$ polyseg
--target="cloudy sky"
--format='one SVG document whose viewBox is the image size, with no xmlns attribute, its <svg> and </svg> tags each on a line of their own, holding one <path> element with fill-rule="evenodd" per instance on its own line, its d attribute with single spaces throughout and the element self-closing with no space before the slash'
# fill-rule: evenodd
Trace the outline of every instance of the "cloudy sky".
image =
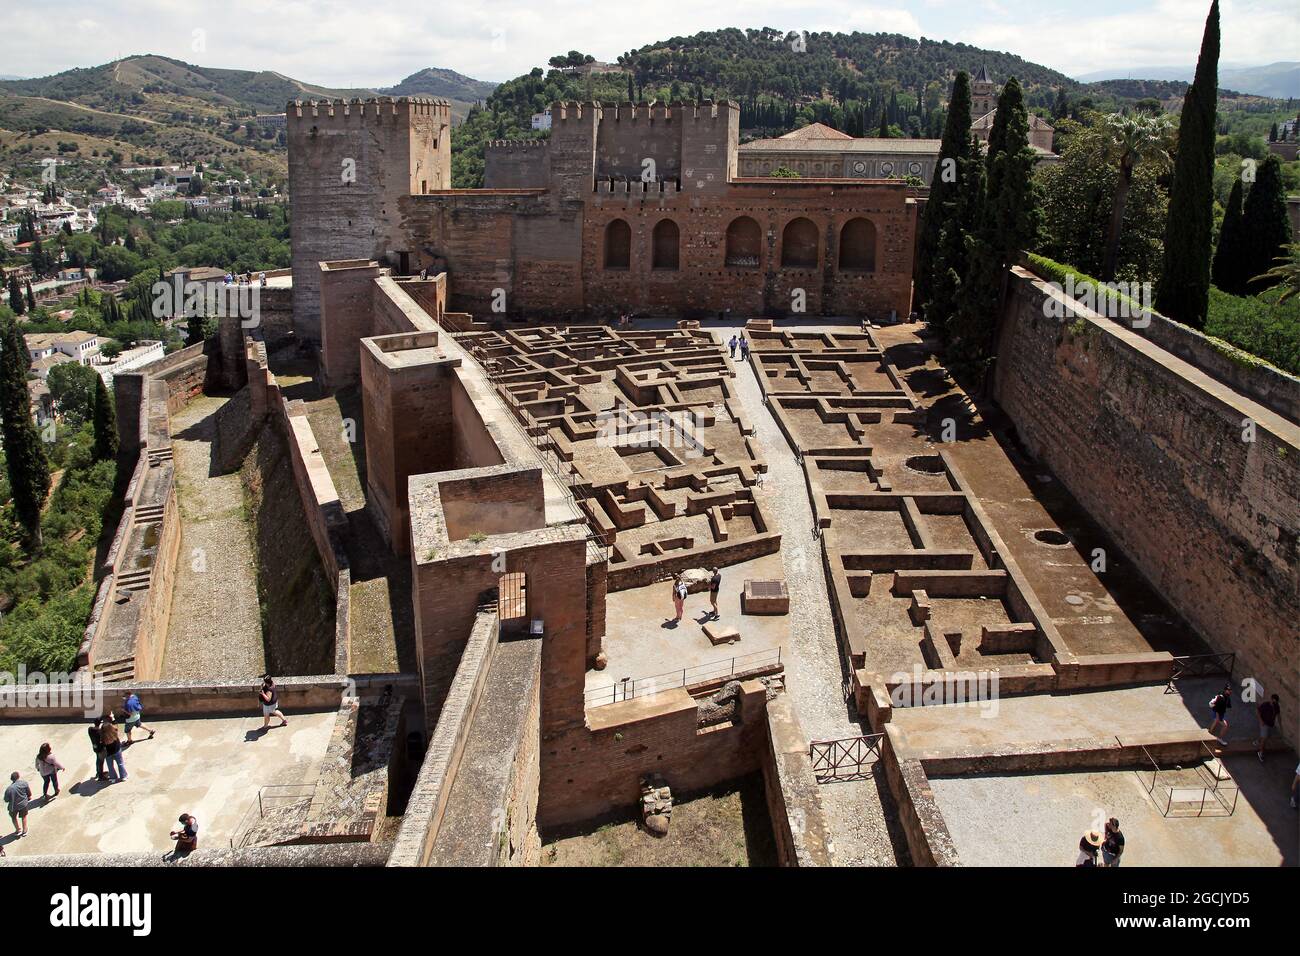
<svg viewBox="0 0 1300 956">
<path fill-rule="evenodd" d="M 1104 69 L 1191 64 L 1197 51 L 1209 0 L 878 0 L 656 0 L 652 3 L 579 0 L 465 0 L 422 4 L 376 0 L 65 0 L 0 0 L 0 74 L 42 76 L 74 67 L 96 65 L 132 54 L 155 53 L 206 66 L 275 71 L 315 84 L 341 88 L 389 85 L 425 66 L 447 67 L 480 79 L 504 80 L 527 71 L 555 54 L 575 48 L 605 61 L 648 42 L 729 26 L 818 31 L 896 32 L 1008 51 L 1074 76 Z M 1300 22 L 1297 0 L 1222 0 L 1223 62 L 1253 64 L 1300 59 Z"/>
</svg>

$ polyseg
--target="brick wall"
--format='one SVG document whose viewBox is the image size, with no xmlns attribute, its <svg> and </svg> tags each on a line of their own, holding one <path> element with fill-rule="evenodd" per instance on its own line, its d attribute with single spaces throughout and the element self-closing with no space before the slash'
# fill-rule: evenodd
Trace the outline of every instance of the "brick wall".
<svg viewBox="0 0 1300 956">
<path fill-rule="evenodd" d="M 1300 713 L 1300 628 L 1300 427 L 1222 386 L 1208 376 L 1114 322 L 1080 310 L 1078 318 L 1049 318 L 1043 309 L 1050 290 L 1021 269 L 1013 274 L 1000 334 L 995 393 L 1029 452 L 1051 469 L 1135 564 L 1141 574 L 1217 652 L 1236 652 L 1236 676 L 1257 678 L 1266 693 L 1279 693 L 1284 713 Z M 1283 720 L 1282 732 L 1294 745 L 1297 723 Z M 1254 423 L 1254 442 L 1242 441 L 1247 420 Z"/>
</svg>

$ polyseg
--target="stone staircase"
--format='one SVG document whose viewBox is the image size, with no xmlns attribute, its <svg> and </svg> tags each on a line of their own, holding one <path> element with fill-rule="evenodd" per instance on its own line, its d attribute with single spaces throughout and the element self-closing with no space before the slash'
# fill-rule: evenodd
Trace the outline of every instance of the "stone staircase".
<svg viewBox="0 0 1300 956">
<path fill-rule="evenodd" d="M 135 662 L 133 658 L 126 658 L 106 661 L 95 661 L 93 668 L 93 676 L 95 680 L 107 683 L 116 683 L 133 681 L 135 677 Z"/>
</svg>

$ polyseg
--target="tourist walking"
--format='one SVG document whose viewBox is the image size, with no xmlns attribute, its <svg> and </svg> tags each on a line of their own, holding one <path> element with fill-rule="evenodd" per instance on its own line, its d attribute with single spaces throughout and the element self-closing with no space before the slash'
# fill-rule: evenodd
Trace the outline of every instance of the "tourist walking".
<svg viewBox="0 0 1300 956">
<path fill-rule="evenodd" d="M 126 734 L 126 744 L 133 743 L 132 735 L 135 730 L 147 732 L 151 740 L 156 732 L 142 724 L 142 705 L 137 693 L 131 692 L 123 697 L 123 711 L 126 715 L 124 727 Z"/>
<path fill-rule="evenodd" d="M 1272 694 L 1270 699 L 1261 703 L 1257 707 L 1257 717 L 1259 725 L 1259 733 L 1256 743 L 1257 756 L 1260 762 L 1264 764 L 1266 743 L 1268 738 L 1272 736 L 1277 720 L 1280 714 L 1280 703 L 1278 695 Z"/>
<path fill-rule="evenodd" d="M 721 585 L 721 577 L 720 568 L 716 566 L 712 568 L 712 574 L 709 581 L 709 590 L 712 615 L 715 619 L 720 619 L 720 614 L 717 603 Z"/>
<path fill-rule="evenodd" d="M 1118 818 L 1111 817 L 1105 824 L 1105 834 L 1101 849 L 1104 867 L 1118 867 L 1125 848 L 1125 839 L 1119 826 Z"/>
<path fill-rule="evenodd" d="M 43 786 L 42 798 L 49 797 L 49 790 L 52 784 L 56 798 L 60 793 L 58 772 L 65 769 L 52 752 L 51 744 L 47 742 L 41 745 L 35 758 L 35 768 L 42 778 Z"/>
<path fill-rule="evenodd" d="M 1079 854 L 1076 860 L 1075 867 L 1097 867 L 1097 855 L 1103 841 L 1102 836 L 1098 831 L 1092 830 L 1084 834 L 1079 843 Z"/>
<path fill-rule="evenodd" d="M 267 729 L 272 716 L 278 717 L 281 721 L 278 726 L 282 727 L 287 725 L 287 720 L 278 708 L 278 690 L 275 686 L 273 679 L 268 675 L 264 677 L 262 686 L 259 692 L 259 699 L 264 719 L 263 729 Z"/>
<path fill-rule="evenodd" d="M 30 788 L 26 781 L 22 780 L 18 771 L 14 771 L 11 775 L 11 782 L 4 792 L 4 799 L 11 821 L 14 826 L 14 833 L 20 836 L 27 836 L 27 822 L 28 812 L 32 796 Z"/>
<path fill-rule="evenodd" d="M 108 772 L 108 777 L 111 781 L 118 782 L 127 779 L 128 775 L 124 765 L 122 753 L 120 733 L 111 710 L 104 717 L 100 727 L 100 737 L 104 750 L 104 755 Z"/>
<path fill-rule="evenodd" d="M 673 577 L 672 593 L 675 612 L 673 623 L 679 623 L 683 617 L 685 599 L 688 593 L 688 588 L 684 580 L 679 573 Z"/>
<path fill-rule="evenodd" d="M 730 353 L 730 357 L 734 359 L 738 342 L 737 336 L 733 333 L 733 334 L 728 343 Z"/>
<path fill-rule="evenodd" d="M 170 837 L 176 842 L 175 850 L 177 854 L 187 854 L 197 848 L 197 837 L 199 826 L 196 818 L 188 813 L 183 813 L 177 818 L 182 828 L 170 832 Z"/>
<path fill-rule="evenodd" d="M 739 345 L 741 352 L 742 361 L 747 361 L 748 359 L 750 349 L 750 345 L 747 339 L 743 335 L 740 339 Z"/>
<path fill-rule="evenodd" d="M 1231 696 L 1232 688 L 1230 684 L 1226 684 L 1221 692 L 1209 701 L 1209 705 L 1214 716 L 1208 732 L 1219 737 L 1216 728 L 1222 725 L 1223 736 L 1226 736 L 1228 729 L 1228 723 L 1225 712 L 1231 707 Z"/>
<path fill-rule="evenodd" d="M 102 718 L 96 717 L 87 729 L 96 763 L 96 780 L 102 781 L 108 779 L 105 770 L 105 754 L 101 736 L 101 730 Z"/>
</svg>

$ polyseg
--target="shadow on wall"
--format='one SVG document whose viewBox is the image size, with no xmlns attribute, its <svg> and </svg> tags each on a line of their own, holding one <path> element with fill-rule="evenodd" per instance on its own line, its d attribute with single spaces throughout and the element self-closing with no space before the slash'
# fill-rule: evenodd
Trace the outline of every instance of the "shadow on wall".
<svg viewBox="0 0 1300 956">
<path fill-rule="evenodd" d="M 335 598 L 313 540 L 295 483 L 286 441 L 277 428 L 263 426 L 241 470 L 244 499 L 257 558 L 257 587 L 267 672 L 278 674 L 329 674 L 334 670 Z"/>
</svg>

